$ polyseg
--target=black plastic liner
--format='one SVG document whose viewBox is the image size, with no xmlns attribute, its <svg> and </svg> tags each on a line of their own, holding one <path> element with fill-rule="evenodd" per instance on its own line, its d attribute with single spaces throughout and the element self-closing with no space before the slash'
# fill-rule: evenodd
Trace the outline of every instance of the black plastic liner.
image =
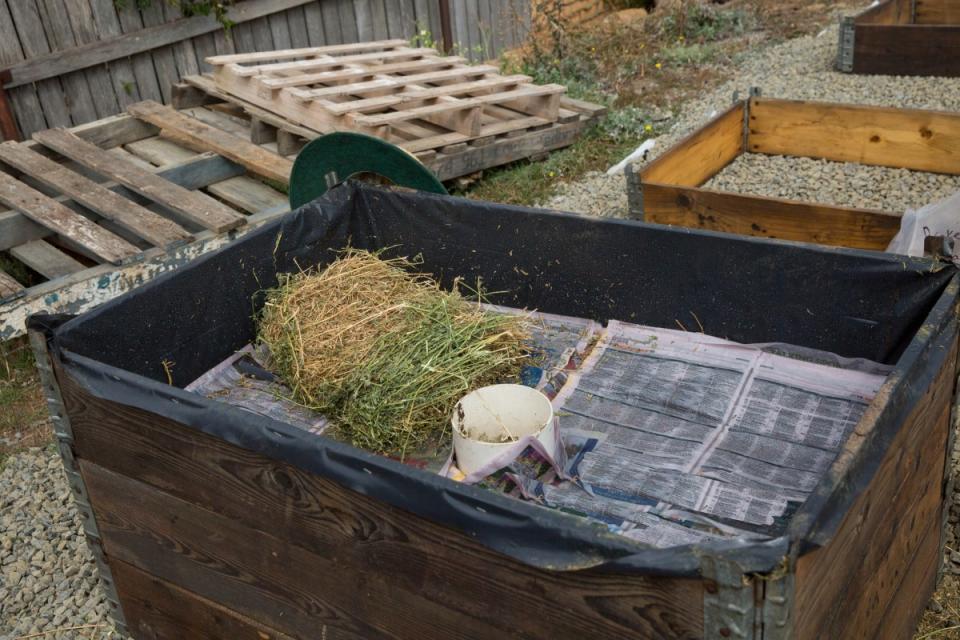
<svg viewBox="0 0 960 640">
<path fill-rule="evenodd" d="M 945 348 L 956 336 L 957 273 L 954 267 L 926 259 L 757 239 L 626 221 L 604 220 L 350 183 L 217 251 L 80 317 L 36 316 L 30 326 L 47 331 L 54 356 L 64 371 L 97 397 L 157 413 L 231 443 L 333 479 L 346 487 L 462 531 L 484 545 L 535 566 L 561 571 L 600 567 L 614 571 L 677 576 L 698 576 L 702 554 L 721 555 L 739 563 L 744 571 L 770 572 L 790 550 L 794 554 L 827 542 L 855 498 L 867 486 L 886 447 L 949 356 Z M 449 285 L 455 277 L 482 282 L 495 303 L 602 321 L 612 319 L 670 328 L 703 326 L 707 333 L 745 343 L 783 342 L 896 365 L 881 394 L 882 405 L 864 417 L 877 423 L 868 443 L 848 473 L 829 473 L 794 518 L 787 536 L 764 544 L 736 542 L 651 551 L 578 518 L 446 479 L 185 391 L 180 388 L 253 339 L 260 290 L 276 285 L 276 274 L 328 263 L 346 245 L 423 257 L 423 268 Z M 168 385 L 164 362 L 171 363 L 174 386 Z"/>
</svg>

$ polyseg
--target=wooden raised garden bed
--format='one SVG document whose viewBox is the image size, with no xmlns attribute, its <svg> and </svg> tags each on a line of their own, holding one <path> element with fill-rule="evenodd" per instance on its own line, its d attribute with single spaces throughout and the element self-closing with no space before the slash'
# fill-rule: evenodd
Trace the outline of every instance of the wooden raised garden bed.
<svg viewBox="0 0 960 640">
<path fill-rule="evenodd" d="M 629 221 L 600 220 L 347 183 L 213 254 L 79 318 L 40 316 L 31 320 L 31 332 L 65 466 L 120 630 L 145 638 L 571 638 L 909 638 L 935 584 L 942 551 L 953 398 L 957 371 L 957 271 L 936 261 L 665 228 Z M 347 243 L 370 250 L 396 247 L 424 257 L 422 268 L 449 283 L 460 276 L 498 291 L 497 303 L 603 321 L 616 319 L 667 328 L 696 317 L 706 332 L 745 343 L 788 343 L 893 366 L 838 456 L 777 537 L 760 541 L 736 539 L 658 549 L 641 545 L 572 515 L 467 485 L 183 389 L 185 385 L 254 338 L 251 300 L 281 272 L 326 264 Z"/>
<path fill-rule="evenodd" d="M 856 16 L 845 17 L 841 22 L 837 66 L 840 71 L 865 74 L 925 76 L 960 76 L 960 0 L 884 0 Z"/>
<path fill-rule="evenodd" d="M 866 249 L 884 250 L 899 229 L 902 213 L 838 206 L 705 189 L 703 185 L 743 153 L 803 157 L 960 175 L 960 114 L 942 112 L 807 102 L 754 97 L 738 102 L 667 151 L 637 173 L 629 166 L 626 171 L 631 216 L 649 222 L 741 234 Z"/>
</svg>

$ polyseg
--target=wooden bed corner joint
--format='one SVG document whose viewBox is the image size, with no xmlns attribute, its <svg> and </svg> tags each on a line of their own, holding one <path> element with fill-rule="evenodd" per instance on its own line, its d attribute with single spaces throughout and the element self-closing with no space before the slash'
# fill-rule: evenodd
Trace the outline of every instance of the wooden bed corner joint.
<svg viewBox="0 0 960 640">
<path fill-rule="evenodd" d="M 43 392 L 51 419 L 57 446 L 76 506 L 82 518 L 84 534 L 88 547 L 94 555 L 99 577 L 116 630 L 123 636 L 129 635 L 113 575 L 104 553 L 102 539 L 73 448 L 73 433 L 50 356 L 46 336 L 39 331 L 29 330 L 29 340 L 34 354 Z"/>
<path fill-rule="evenodd" d="M 793 637 L 794 576 L 787 557 L 779 568 L 767 575 L 746 574 L 739 564 L 734 561 L 710 555 L 703 555 L 700 559 L 704 588 L 703 592 L 704 640 L 787 640 Z"/>
</svg>

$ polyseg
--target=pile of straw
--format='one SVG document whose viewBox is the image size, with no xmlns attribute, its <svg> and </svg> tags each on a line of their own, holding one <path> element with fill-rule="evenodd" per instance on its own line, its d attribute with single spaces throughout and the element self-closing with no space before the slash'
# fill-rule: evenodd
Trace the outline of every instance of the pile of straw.
<svg viewBox="0 0 960 640">
<path fill-rule="evenodd" d="M 465 394 L 487 384 L 516 380 L 526 359 L 529 335 L 526 318 L 491 313 L 453 291 L 445 291 L 428 276 L 412 273 L 416 265 L 403 258 L 383 259 L 366 251 L 348 250 L 320 273 L 305 272 L 283 275 L 277 288 L 268 291 L 258 337 L 272 352 L 273 367 L 292 390 L 294 400 L 331 418 L 342 435 L 356 446 L 379 453 L 401 455 L 443 435 L 456 402 Z"/>
</svg>

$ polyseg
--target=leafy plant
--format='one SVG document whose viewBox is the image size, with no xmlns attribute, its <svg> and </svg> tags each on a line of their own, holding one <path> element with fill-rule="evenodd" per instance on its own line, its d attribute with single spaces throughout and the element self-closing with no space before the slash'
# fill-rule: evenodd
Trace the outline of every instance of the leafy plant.
<svg viewBox="0 0 960 640">
<path fill-rule="evenodd" d="M 234 4 L 235 0 L 157 0 L 158 2 L 165 1 L 170 5 L 178 8 L 184 17 L 201 16 L 214 16 L 222 24 L 225 29 L 229 29 L 236 24 L 229 20 L 227 13 L 229 6 Z M 151 6 L 153 0 L 136 0 L 136 8 L 143 9 Z M 114 5 L 119 9 L 125 9 L 129 4 L 129 0 L 114 0 Z"/>
</svg>

